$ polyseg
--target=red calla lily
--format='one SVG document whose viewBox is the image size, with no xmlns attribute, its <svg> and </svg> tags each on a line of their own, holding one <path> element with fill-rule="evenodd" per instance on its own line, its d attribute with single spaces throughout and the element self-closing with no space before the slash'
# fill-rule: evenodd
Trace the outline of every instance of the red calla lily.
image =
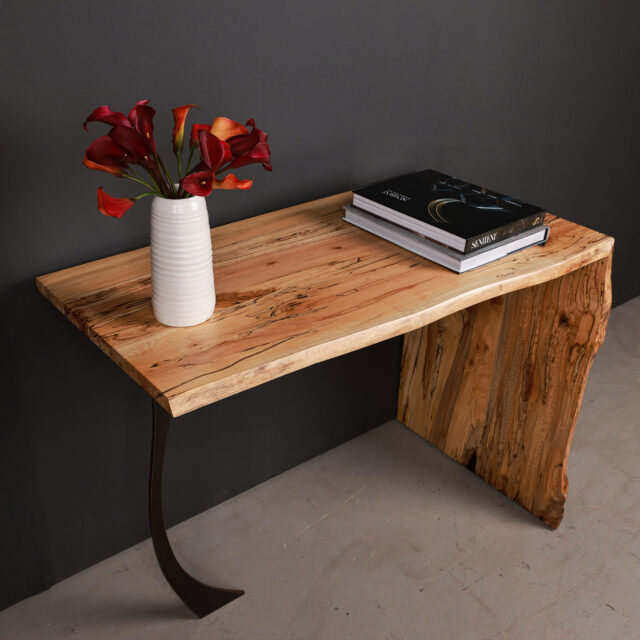
<svg viewBox="0 0 640 640">
<path fill-rule="evenodd" d="M 106 105 L 97 107 L 87 118 L 83 124 L 84 129 L 88 131 L 87 124 L 89 122 L 96 121 L 105 123 L 114 126 L 119 126 L 132 127 L 131 123 L 127 117 L 122 112 L 114 112 Z"/>
<path fill-rule="evenodd" d="M 193 150 L 199 146 L 199 140 L 198 135 L 200 131 L 209 131 L 211 127 L 205 124 L 193 124 L 192 126 L 190 138 L 190 149 Z"/>
<path fill-rule="evenodd" d="M 128 115 L 128 118 L 132 126 L 135 128 L 137 124 L 137 120 L 138 116 L 137 108 L 141 106 L 146 106 L 151 100 L 146 99 L 138 101 L 130 111 Z"/>
<path fill-rule="evenodd" d="M 153 118 L 155 114 L 155 109 L 144 104 L 139 103 L 135 106 L 130 115 L 130 119 L 134 127 L 145 141 L 150 151 L 155 154 L 156 152 L 156 144 L 153 135 Z M 147 101 L 141 101 L 146 103 Z"/>
<path fill-rule="evenodd" d="M 255 127 L 255 123 L 253 119 L 249 119 L 246 124 L 254 129 L 245 135 L 235 136 L 229 139 L 228 142 L 233 156 L 233 160 L 228 168 L 235 168 L 254 163 L 261 163 L 266 171 L 271 171 L 272 167 L 270 159 L 270 150 L 267 141 L 267 134 Z"/>
<path fill-rule="evenodd" d="M 121 218 L 125 212 L 135 204 L 135 200 L 130 198 L 115 198 L 105 193 L 101 186 L 97 190 L 98 208 L 102 214 L 112 217 Z"/>
<path fill-rule="evenodd" d="M 183 178 L 180 182 L 180 187 L 187 192 L 197 196 L 206 196 L 211 193 L 215 179 L 215 175 L 213 171 L 206 169 L 202 170 L 196 171 Z"/>
<path fill-rule="evenodd" d="M 198 105 L 189 104 L 172 109 L 174 120 L 174 126 L 172 134 L 173 136 L 173 150 L 176 155 L 180 154 L 182 152 L 184 144 L 184 128 L 187 115 L 190 109 Z"/>
<path fill-rule="evenodd" d="M 90 169 L 103 171 L 109 173 L 118 177 L 122 177 L 125 175 L 125 171 L 122 167 L 115 165 L 103 165 L 92 161 L 88 159 L 86 152 L 83 161 L 84 166 Z"/>
<path fill-rule="evenodd" d="M 226 142 L 221 140 L 207 131 L 200 130 L 198 134 L 203 163 L 214 172 L 218 171 L 221 166 L 232 158 L 230 147 Z"/>
<path fill-rule="evenodd" d="M 126 168 L 130 162 L 134 162 L 134 158 L 120 145 L 109 136 L 101 136 L 94 141 L 87 150 L 85 155 L 90 161 L 100 165 L 115 166 Z"/>
<path fill-rule="evenodd" d="M 113 198 L 99 188 L 97 194 L 99 210 L 105 215 L 120 218 L 131 208 L 137 199 L 152 195 L 174 199 L 196 196 L 208 196 L 213 189 L 250 189 L 253 183 L 251 179 L 241 180 L 231 173 L 219 180 L 217 174 L 224 174 L 228 169 L 260 162 L 266 170 L 271 170 L 270 153 L 266 133 L 256 128 L 253 118 L 247 121 L 246 126 L 225 117 L 216 117 L 211 124 L 194 124 L 191 129 L 189 158 L 186 171 L 189 171 L 194 151 L 200 147 L 200 163 L 180 180 L 180 188 L 176 189 L 173 179 L 157 151 L 154 136 L 154 123 L 155 109 L 149 106 L 149 100 L 139 100 L 127 115 L 112 111 L 106 104 L 96 108 L 83 123 L 85 130 L 89 122 L 101 122 L 111 126 L 109 133 L 96 139 L 85 152 L 83 163 L 87 168 L 126 178 L 146 186 L 150 190 L 133 198 Z M 184 148 L 184 131 L 186 118 L 193 104 L 173 108 L 174 125 L 172 134 L 173 150 L 178 160 L 178 176 L 182 171 L 181 155 Z M 145 177 L 136 173 L 130 165 L 141 165 L 149 175 Z"/>
<path fill-rule="evenodd" d="M 220 139 L 225 141 L 234 136 L 243 135 L 248 133 L 246 127 L 237 122 L 225 117 L 216 117 L 213 122 L 209 130 L 210 134 L 211 133 Z"/>
<path fill-rule="evenodd" d="M 109 132 L 109 137 L 124 149 L 129 154 L 130 158 L 129 162 L 135 164 L 141 164 L 150 166 L 154 164 L 147 142 L 137 130 L 131 128 L 116 126 Z"/>
<path fill-rule="evenodd" d="M 253 180 L 251 179 L 242 180 L 238 180 L 234 174 L 229 174 L 222 180 L 216 180 L 213 186 L 214 189 L 241 189 L 245 190 L 251 188 Z"/>
</svg>

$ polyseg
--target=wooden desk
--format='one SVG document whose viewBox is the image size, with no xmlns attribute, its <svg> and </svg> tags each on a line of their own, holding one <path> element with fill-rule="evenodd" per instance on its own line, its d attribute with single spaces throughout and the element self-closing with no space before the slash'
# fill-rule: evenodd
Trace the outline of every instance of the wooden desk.
<svg viewBox="0 0 640 640">
<path fill-rule="evenodd" d="M 398 335 L 405 334 L 397 419 L 556 529 L 561 522 L 568 484 L 566 474 L 568 452 L 590 365 L 604 337 L 611 302 L 610 275 L 613 239 L 560 218 L 547 216 L 551 231 L 549 241 L 463 275 L 456 274 L 342 221 L 342 206 L 352 200 L 349 192 L 218 227 L 212 231 L 217 305 L 213 317 L 204 324 L 189 328 L 170 328 L 155 322 L 152 312 L 149 251 L 146 247 L 37 278 L 38 290 L 153 398 L 153 438 L 150 487 L 150 514 L 153 543 L 162 570 L 175 591 L 196 614 L 203 616 L 243 593 L 210 587 L 193 580 L 177 563 L 166 536 L 161 507 L 162 463 L 170 419 L 296 370 Z"/>
</svg>

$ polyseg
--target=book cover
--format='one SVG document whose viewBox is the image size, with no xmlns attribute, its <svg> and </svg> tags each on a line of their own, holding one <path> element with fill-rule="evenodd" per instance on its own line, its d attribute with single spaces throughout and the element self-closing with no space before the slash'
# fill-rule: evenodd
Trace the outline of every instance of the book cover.
<svg viewBox="0 0 640 640">
<path fill-rule="evenodd" d="M 542 208 L 522 202 L 516 199 L 433 170 L 426 170 L 377 183 L 354 191 L 354 205 L 435 240 L 464 253 L 497 243 L 509 237 L 543 224 L 545 212 Z"/>
</svg>

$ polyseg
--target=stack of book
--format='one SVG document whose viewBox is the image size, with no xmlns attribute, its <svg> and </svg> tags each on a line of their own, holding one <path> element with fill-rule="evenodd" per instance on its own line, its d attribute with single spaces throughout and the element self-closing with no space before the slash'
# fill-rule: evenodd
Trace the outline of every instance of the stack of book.
<svg viewBox="0 0 640 640">
<path fill-rule="evenodd" d="M 543 225 L 545 211 L 540 208 L 472 184 L 433 170 L 425 170 L 355 190 L 353 204 L 345 207 L 345 220 L 363 229 L 459 273 L 481 266 L 527 247 L 544 243 L 548 238 L 549 228 Z"/>
</svg>

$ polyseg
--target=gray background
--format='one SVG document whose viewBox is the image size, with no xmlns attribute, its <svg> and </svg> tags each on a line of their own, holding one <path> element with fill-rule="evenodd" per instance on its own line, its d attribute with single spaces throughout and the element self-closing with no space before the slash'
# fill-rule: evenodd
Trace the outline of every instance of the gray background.
<svg viewBox="0 0 640 640">
<path fill-rule="evenodd" d="M 120 221 L 100 216 L 95 207 L 95 188 L 101 184 L 113 195 L 125 195 L 127 186 L 81 166 L 82 152 L 103 129 L 97 124 L 88 135 L 80 124 L 97 104 L 127 111 L 136 99 L 151 98 L 157 110 L 157 137 L 169 142 L 172 107 L 190 102 L 203 106 L 201 121 L 222 113 L 240 121 L 252 116 L 270 135 L 274 169 L 271 175 L 253 166 L 237 173 L 256 176 L 251 192 L 214 193 L 208 202 L 213 226 L 405 172 L 431 166 L 546 207 L 550 211 L 615 236 L 614 295 L 617 303 L 640 293 L 636 181 L 640 107 L 637 28 L 640 12 L 636 3 L 491 1 L 487 2 L 287 2 L 53 2 L 2 2 L 0 43 L 3 63 L 2 137 L 1 342 L 4 405 L 0 441 L 0 608 L 18 600 L 147 537 L 146 482 L 149 447 L 149 402 L 146 395 L 37 294 L 32 278 L 37 275 L 148 243 L 148 200 L 143 200 Z M 167 520 L 172 524 L 394 416 L 400 340 L 394 340 L 280 379 L 190 415 L 172 432 L 166 471 Z"/>
</svg>

